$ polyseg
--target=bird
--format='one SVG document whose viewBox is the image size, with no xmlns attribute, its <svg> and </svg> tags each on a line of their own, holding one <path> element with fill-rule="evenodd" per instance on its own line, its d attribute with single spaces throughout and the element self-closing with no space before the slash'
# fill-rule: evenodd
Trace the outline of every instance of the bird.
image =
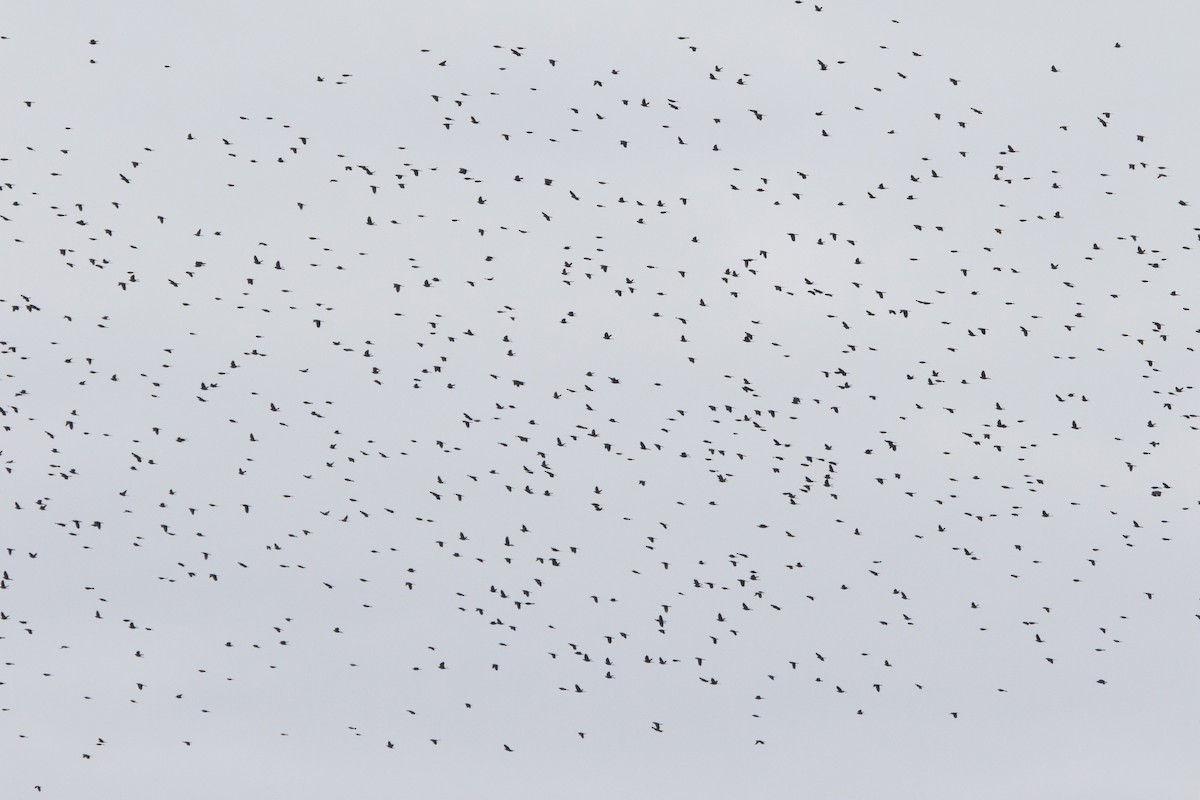
<svg viewBox="0 0 1200 800">
<path fill-rule="evenodd" d="M 734 752 L 671 778 L 680 793 L 733 771 L 738 747 L 763 746 L 754 776 L 783 772 L 772 731 L 798 711 L 814 731 L 864 724 L 860 757 L 879 762 L 880 733 L 904 724 L 910 742 L 929 740 L 949 713 L 964 748 L 996 724 L 1038 727 L 1071 692 L 1089 691 L 1080 770 L 1117 758 L 1110 720 L 1122 718 L 1138 729 L 1149 748 L 1169 729 L 1155 692 L 1185 698 L 1197 597 L 1169 589 L 1190 563 L 1195 473 L 1186 456 L 1197 428 L 1192 369 L 1196 281 L 1188 267 L 1200 227 L 1190 218 L 1192 178 L 1180 140 L 1157 136 L 1167 96 L 1145 92 L 1162 60 L 1186 56 L 1184 38 L 1129 13 L 1111 48 L 1103 26 L 1047 19 L 1044 58 L 1030 70 L 988 42 L 1009 41 L 1020 15 L 963 27 L 953 48 L 930 15 L 765 4 L 739 15 L 692 15 L 678 32 L 669 15 L 641 15 L 615 39 L 605 25 L 625 25 L 628 8 L 552 25 L 529 4 L 475 12 L 491 41 L 438 21 L 393 36 L 349 11 L 307 48 L 291 17 L 238 19 L 237 40 L 271 42 L 278 66 L 245 77 L 246 48 L 186 48 L 176 65 L 99 30 L 56 37 L 62 26 L 37 7 L 13 22 L 4 40 L 14 110 L 0 183 L 0 263 L 5 264 L 1 464 L 9 499 L 0 507 L 6 711 L 19 738 L 35 743 L 17 769 L 36 786 L 79 795 L 88 777 L 60 763 L 103 769 L 138 756 L 136 716 L 183 742 L 178 772 L 211 792 L 238 753 L 204 737 L 254 711 L 237 740 L 265 764 L 294 757 L 296 745 L 336 755 L 357 738 L 356 770 L 427 739 L 437 754 L 475 765 L 478 779 L 497 752 L 560 759 L 565 744 L 619 759 L 649 744 L 651 782 L 667 774 L 673 753 Z M 835 737 L 815 740 L 805 766 L 811 785 L 834 773 Z M 94 744 L 36 736 L 60 711 Z M 177 41 L 163 17 L 138 19 L 139 41 Z M 97 71 L 96 80 L 44 80 L 46 63 Z M 1122 658 L 1127 679 L 1110 692 L 1102 659 Z M 445 771 L 446 792 L 461 794 L 470 771 Z M 1086 99 L 1097 126 L 1082 125 L 1069 98 Z M 603 770 L 588 778 L 603 792 L 616 785 Z M 807 56 L 785 32 L 811 33 Z M 1007 98 L 1037 98 L 1005 114 Z"/>
</svg>

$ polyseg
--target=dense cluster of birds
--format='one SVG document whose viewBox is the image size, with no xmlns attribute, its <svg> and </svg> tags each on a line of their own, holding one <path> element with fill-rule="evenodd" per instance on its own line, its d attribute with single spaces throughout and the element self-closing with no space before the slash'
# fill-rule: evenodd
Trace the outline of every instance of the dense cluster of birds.
<svg viewBox="0 0 1200 800">
<path fill-rule="evenodd" d="M 7 130 L 0 135 L 0 487 L 0 714 L 7 752 L 38 746 L 94 762 L 122 745 L 128 725 L 152 724 L 163 741 L 198 755 L 237 725 L 249 746 L 272 737 L 349 737 L 380 756 L 416 748 L 536 753 L 560 739 L 603 749 L 678 735 L 770 749 L 798 717 L 920 715 L 954 726 L 1023 695 L 1066 690 L 1095 701 L 1138 672 L 1139 645 L 1200 632 L 1200 591 L 1184 579 L 1197 510 L 1195 248 L 1200 220 L 1148 131 L 1119 107 L 991 108 L 982 73 L 911 45 L 902 20 L 887 20 L 878 39 L 849 52 L 792 53 L 766 75 L 683 31 L 661 40 L 661 71 L 624 63 L 619 49 L 580 54 L 513 42 L 404 52 L 404 93 L 389 116 L 377 76 L 333 69 L 294 77 L 281 111 L 254 113 L 219 103 L 157 121 L 146 137 L 105 134 L 102 112 L 2 90 Z M 123 55 L 99 37 L 70 45 L 81 70 L 106 70 Z M 1070 95 L 1071 65 L 1029 67 L 1045 96 Z M 1116 70 L 1134 51 L 1109 41 L 1096 59 Z M 795 4 L 809 26 L 828 16 L 820 6 Z"/>
</svg>

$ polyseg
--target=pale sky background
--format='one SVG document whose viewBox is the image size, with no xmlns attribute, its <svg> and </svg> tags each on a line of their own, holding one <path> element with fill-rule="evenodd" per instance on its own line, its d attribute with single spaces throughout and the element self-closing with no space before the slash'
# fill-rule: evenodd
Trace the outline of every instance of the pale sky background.
<svg viewBox="0 0 1200 800">
<path fill-rule="evenodd" d="M 7 3 L 0 22 L 0 613 L 0 796 L 69 798 L 468 797 L 1188 798 L 1200 792 L 1200 579 L 1197 362 L 1200 240 L 1196 30 L 1200 12 L 1184 2 L 526 2 Z"/>
</svg>

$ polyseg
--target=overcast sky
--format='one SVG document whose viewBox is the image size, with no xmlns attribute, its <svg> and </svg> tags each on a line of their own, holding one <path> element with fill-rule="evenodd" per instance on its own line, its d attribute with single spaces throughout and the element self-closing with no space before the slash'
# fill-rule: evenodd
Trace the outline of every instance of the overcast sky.
<svg viewBox="0 0 1200 800">
<path fill-rule="evenodd" d="M 1196 797 L 1200 648 L 1197 254 L 1200 245 L 1196 9 L 1172 0 L 1129 2 L 540 2 L 7 3 L 0 29 L 0 651 L 0 794 L 6 798 L 257 797 Z"/>
</svg>

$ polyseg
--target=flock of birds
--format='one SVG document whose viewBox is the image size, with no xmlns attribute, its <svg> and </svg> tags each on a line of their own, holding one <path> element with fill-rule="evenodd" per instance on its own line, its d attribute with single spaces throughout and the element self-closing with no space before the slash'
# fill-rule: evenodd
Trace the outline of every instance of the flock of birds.
<svg viewBox="0 0 1200 800">
<path fill-rule="evenodd" d="M 150 746 L 127 731 L 153 725 L 154 746 L 202 754 L 234 729 L 249 748 L 283 737 L 346 738 L 382 757 L 423 748 L 518 755 L 562 747 L 651 747 L 671 736 L 752 748 L 788 747 L 791 719 L 912 715 L 955 726 L 1043 692 L 1074 692 L 1094 703 L 1138 673 L 1139 651 L 1200 633 L 1200 590 L 1185 577 L 1197 510 L 1194 269 L 1200 221 L 1154 139 L 1120 108 L 993 109 L 979 72 L 951 70 L 933 49 L 910 46 L 903 20 L 888 20 L 879 39 L 852 52 L 790 53 L 773 74 L 729 62 L 700 36 L 664 36 L 656 72 L 613 51 L 563 52 L 518 42 L 403 52 L 405 94 L 388 110 L 376 76 L 333 69 L 293 78 L 291 116 L 221 105 L 157 120 L 147 136 L 106 135 L 102 111 L 2 91 L 8 130 L 0 135 L 0 488 L 0 751 L 59 753 L 95 764 L 116 748 Z M 100 36 L 69 45 L 81 75 L 126 57 Z M 1040 63 L 1032 80 L 1052 97 L 1073 66 Z M 1095 58 L 1117 70 L 1133 49 L 1108 41 Z M 795 3 L 805 25 L 822 25 L 825 8 Z"/>
</svg>

